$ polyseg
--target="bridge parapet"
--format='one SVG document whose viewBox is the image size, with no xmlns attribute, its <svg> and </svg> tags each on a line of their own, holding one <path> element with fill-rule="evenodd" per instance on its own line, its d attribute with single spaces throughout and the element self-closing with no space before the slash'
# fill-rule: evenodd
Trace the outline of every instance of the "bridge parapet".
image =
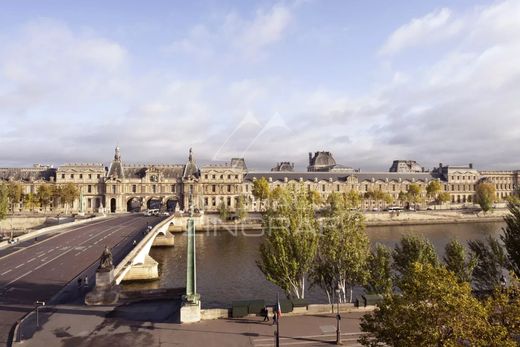
<svg viewBox="0 0 520 347">
<path fill-rule="evenodd" d="M 114 277 L 117 284 L 119 284 L 124 280 L 132 280 L 151 279 L 158 278 L 158 264 L 153 258 L 149 256 L 149 252 L 152 246 L 174 246 L 174 237 L 169 231 L 170 224 L 176 217 L 170 216 L 162 221 L 154 227 L 143 238 L 114 269 Z"/>
</svg>

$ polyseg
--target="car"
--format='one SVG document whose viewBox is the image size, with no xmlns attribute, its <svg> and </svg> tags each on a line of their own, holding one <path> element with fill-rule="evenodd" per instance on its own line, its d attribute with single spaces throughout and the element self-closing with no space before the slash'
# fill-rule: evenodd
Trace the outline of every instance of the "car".
<svg viewBox="0 0 520 347">
<path fill-rule="evenodd" d="M 373 208 L 372 209 L 373 212 L 378 212 L 379 210 L 379 208 L 375 207 Z"/>
<path fill-rule="evenodd" d="M 166 211 L 163 212 L 159 215 L 164 216 L 170 216 L 170 213 Z"/>
</svg>

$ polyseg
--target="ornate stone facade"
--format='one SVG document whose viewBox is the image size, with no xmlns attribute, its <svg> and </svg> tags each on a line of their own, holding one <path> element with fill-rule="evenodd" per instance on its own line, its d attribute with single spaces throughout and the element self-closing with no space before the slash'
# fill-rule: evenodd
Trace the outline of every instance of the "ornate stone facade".
<svg viewBox="0 0 520 347">
<path fill-rule="evenodd" d="M 439 179 L 445 192 L 450 194 L 451 204 L 455 206 L 474 203 L 476 185 L 483 180 L 491 182 L 495 185 L 499 202 L 518 191 L 520 170 L 508 171 L 477 171 L 472 164 L 461 166 L 439 166 L 429 171 L 424 170 L 414 161 L 394 161 L 390 172 L 362 172 L 337 164 L 330 152 L 317 152 L 309 155 L 308 171 L 295 172 L 293 163 L 281 162 L 270 172 L 249 171 L 243 158 L 234 158 L 227 164 L 198 166 L 191 149 L 186 164 L 160 165 L 128 165 L 124 163 L 119 147 L 117 147 L 112 161 L 108 167 L 98 164 L 67 164 L 57 167 L 37 165 L 31 168 L 0 169 L 0 180 L 18 182 L 22 184 L 24 194 L 36 193 L 39 185 L 46 183 L 56 185 L 74 183 L 82 193 L 71 207 L 71 211 L 91 213 L 100 211 L 113 212 L 139 211 L 149 208 L 160 208 L 170 210 L 182 210 L 187 206 L 191 195 L 195 208 L 215 213 L 222 203 L 232 211 L 236 208 L 240 196 L 243 196 L 249 211 L 259 211 L 261 207 L 252 194 L 254 181 L 263 177 L 267 180 L 272 188 L 297 183 L 319 192 L 325 198 L 333 192 L 344 193 L 355 191 L 361 194 L 379 190 L 389 194 L 394 200 L 391 204 L 398 204 L 399 192 L 406 192 L 411 183 L 421 186 L 424 195 L 427 183 Z M 386 206 L 385 202 L 365 199 L 362 208 L 382 208 Z M 61 210 L 62 206 L 53 206 L 52 211 Z M 19 210 L 25 208 L 20 204 Z"/>
</svg>

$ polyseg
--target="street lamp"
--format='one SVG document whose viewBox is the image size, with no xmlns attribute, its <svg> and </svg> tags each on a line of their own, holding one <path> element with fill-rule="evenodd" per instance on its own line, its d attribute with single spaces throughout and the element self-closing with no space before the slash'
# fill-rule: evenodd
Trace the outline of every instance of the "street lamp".
<svg viewBox="0 0 520 347">
<path fill-rule="evenodd" d="M 41 306 L 45 306 L 46 303 L 43 301 L 37 301 L 35 302 L 36 308 L 36 326 L 39 327 L 39 307 Z"/>
</svg>

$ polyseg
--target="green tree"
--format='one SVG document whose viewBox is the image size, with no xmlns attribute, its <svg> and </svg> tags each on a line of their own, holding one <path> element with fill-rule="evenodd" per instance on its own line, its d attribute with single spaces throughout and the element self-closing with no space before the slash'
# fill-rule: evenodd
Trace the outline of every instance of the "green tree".
<svg viewBox="0 0 520 347">
<path fill-rule="evenodd" d="M 442 189 L 442 185 L 439 180 L 432 180 L 434 181 L 430 181 L 426 187 L 426 194 L 429 199 L 435 201 L 437 201 L 438 194 L 440 193 Z"/>
<path fill-rule="evenodd" d="M 473 240 L 468 242 L 469 247 L 473 257 L 477 258 L 477 264 L 473 272 L 473 281 L 477 289 L 485 291 L 493 290 L 500 286 L 500 279 L 503 273 L 503 269 L 507 267 L 507 256 L 503 247 L 498 241 L 489 235 L 485 242 L 481 240 Z"/>
<path fill-rule="evenodd" d="M 340 302 L 352 302 L 352 288 L 356 285 L 363 284 L 366 278 L 366 262 L 369 255 L 369 241 L 365 228 L 363 216 L 358 212 L 344 210 L 334 210 L 334 213 L 328 218 L 323 219 L 322 223 L 322 233 L 319 241 L 318 254 L 312 277 L 315 283 L 320 285 L 326 291 L 330 301 L 329 293 L 337 287 L 340 291 Z M 319 272 L 326 272 L 325 276 Z"/>
<path fill-rule="evenodd" d="M 385 192 L 384 194 L 383 192 L 382 200 L 386 203 L 384 204 L 389 205 L 393 203 L 394 202 L 394 198 L 390 193 Z"/>
<path fill-rule="evenodd" d="M 313 265 L 316 255 L 318 243 L 318 228 L 314 210 L 306 189 L 302 186 L 291 185 L 286 189 L 281 190 L 279 198 L 269 206 L 263 217 L 263 228 L 265 235 L 263 242 L 260 246 L 260 260 L 256 263 L 268 280 L 277 285 L 285 291 L 288 297 L 304 298 L 305 292 L 305 282 Z"/>
<path fill-rule="evenodd" d="M 496 199 L 496 191 L 495 186 L 491 183 L 486 182 L 482 182 L 477 185 L 476 190 L 476 197 L 477 201 L 484 212 L 487 212 L 492 209 L 494 203 Z"/>
<path fill-rule="evenodd" d="M 54 187 L 49 184 L 45 183 L 44 183 L 38 187 L 36 196 L 39 203 L 44 209 L 45 213 L 47 211 L 47 207 L 49 206 L 53 199 L 55 194 L 54 191 L 55 191 Z"/>
<path fill-rule="evenodd" d="M 398 200 L 403 204 L 409 201 L 409 197 L 408 196 L 405 192 L 401 191 L 400 191 L 398 195 Z"/>
<path fill-rule="evenodd" d="M 393 285 L 391 268 L 392 254 L 391 250 L 387 247 L 378 243 L 371 252 L 368 258 L 367 263 L 368 279 L 365 288 L 369 294 L 388 294 L 392 292 Z"/>
<path fill-rule="evenodd" d="M 506 223 L 506 227 L 502 228 L 503 234 L 501 235 L 501 239 L 504 244 L 504 246 L 507 251 L 509 263 L 516 275 L 520 277 L 520 204 L 508 204 L 509 213 L 503 218 Z"/>
<path fill-rule="evenodd" d="M 455 239 L 452 239 L 445 247 L 445 254 L 443 259 L 445 263 L 448 270 L 452 271 L 461 282 L 466 282 L 470 283 L 472 278 L 473 271 L 477 263 L 476 257 L 466 254 L 466 251 L 463 245 Z"/>
<path fill-rule="evenodd" d="M 17 182 L 9 182 L 7 186 L 8 190 L 9 209 L 13 212 L 14 212 L 14 208 L 15 204 L 22 202 L 22 197 L 23 189 L 21 184 Z"/>
<path fill-rule="evenodd" d="M 8 189 L 6 184 L 4 183 L 0 183 L 0 220 L 2 220 L 6 218 L 8 211 L 9 202 L 8 197 Z"/>
<path fill-rule="evenodd" d="M 261 178 L 254 181 L 253 184 L 252 193 L 255 198 L 260 201 L 260 205 L 262 206 L 263 202 L 264 201 L 269 198 L 270 193 L 270 189 L 269 184 L 265 177 L 261 177 Z"/>
<path fill-rule="evenodd" d="M 360 343 L 365 346 L 385 346 L 405 347 L 428 346 L 464 346 L 511 347 L 517 345 L 509 336 L 505 327 L 492 323 L 486 306 L 477 300 L 472 294 L 469 283 L 458 281 L 456 276 L 445 268 L 426 264 L 415 263 L 410 267 L 410 271 L 397 283 L 402 292 L 387 296 L 383 302 L 371 313 L 364 316 L 361 321 L 361 330 L 367 333 L 360 339 Z"/>
<path fill-rule="evenodd" d="M 227 207 L 227 206 L 224 201 L 221 201 L 221 202 L 218 206 L 219 215 L 222 221 L 227 221 L 229 217 L 229 210 Z"/>
<path fill-rule="evenodd" d="M 438 266 L 438 260 L 436 250 L 430 241 L 422 237 L 408 235 L 402 237 L 399 243 L 395 247 L 392 254 L 393 262 L 392 266 L 398 276 L 406 275 L 410 270 L 414 263 L 429 264 L 434 266 Z"/>
</svg>

